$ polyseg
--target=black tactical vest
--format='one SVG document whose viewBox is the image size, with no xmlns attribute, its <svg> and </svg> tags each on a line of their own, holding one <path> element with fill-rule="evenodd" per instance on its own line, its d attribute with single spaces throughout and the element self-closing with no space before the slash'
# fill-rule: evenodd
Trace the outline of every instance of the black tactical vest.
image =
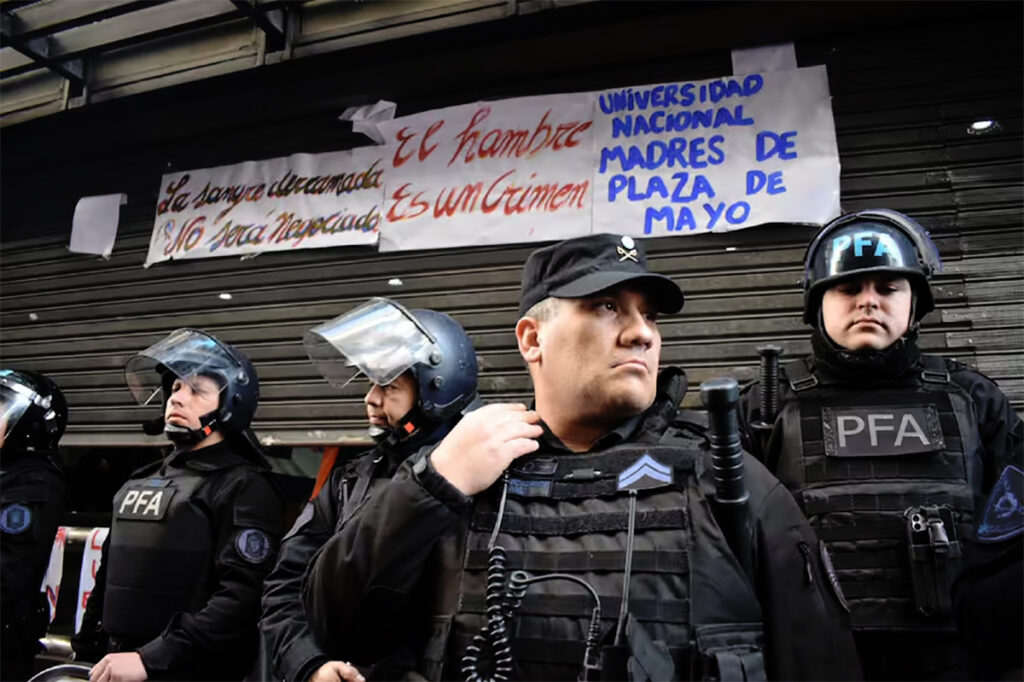
<svg viewBox="0 0 1024 682">
<path fill-rule="evenodd" d="M 129 480 L 117 493 L 114 500 L 103 617 L 104 630 L 133 647 L 158 637 L 176 612 L 195 612 L 207 601 L 209 572 L 214 552 L 210 518 L 193 500 L 195 493 L 211 476 L 210 472 L 168 467 L 160 474 Z"/>
<path fill-rule="evenodd" d="M 622 679 L 672 674 L 674 679 L 697 679 L 720 673 L 733 679 L 763 679 L 761 611 L 754 591 L 715 523 L 702 522 L 709 509 L 697 483 L 700 453 L 694 439 L 666 438 L 660 443 L 627 443 L 596 453 L 538 453 L 517 461 L 509 468 L 506 500 L 496 544 L 504 549 L 503 561 L 488 552 L 488 542 L 497 519 L 502 481 L 478 498 L 469 526 L 460 587 L 460 604 L 449 641 L 447 677 L 461 676 L 462 658 L 487 619 L 487 583 L 504 570 L 505 578 L 519 568 L 534 576 L 558 572 L 582 578 L 594 588 L 601 602 L 601 679 Z M 511 680 L 575 680 L 580 674 L 595 600 L 583 587 L 563 579 L 531 584 L 507 619 L 513 668 Z M 623 646 L 611 647 L 620 611 L 630 527 L 630 495 L 636 496 L 628 614 L 632 617 Z M 693 561 L 717 563 L 700 567 L 719 576 L 720 591 L 712 596 L 691 593 Z M 693 602 L 715 599 L 714 617 L 703 623 Z M 694 514 L 703 520 L 694 524 Z"/>
<path fill-rule="evenodd" d="M 960 539 L 971 533 L 976 491 L 980 487 L 981 445 L 971 400 L 964 390 L 951 380 L 942 358 L 923 355 L 923 368 L 905 383 L 863 388 L 846 384 L 818 369 L 813 374 L 802 360 L 790 363 L 785 367 L 788 380 L 769 450 L 779 457 L 768 466 L 791 491 L 820 538 L 825 541 L 851 612 L 854 629 L 951 630 L 955 626 L 950 614 L 949 587 L 960 565 Z"/>
</svg>

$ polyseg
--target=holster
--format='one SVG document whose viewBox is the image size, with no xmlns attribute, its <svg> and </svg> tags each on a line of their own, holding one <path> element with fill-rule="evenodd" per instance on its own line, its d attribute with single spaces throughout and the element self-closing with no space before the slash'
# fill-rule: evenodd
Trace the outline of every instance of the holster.
<svg viewBox="0 0 1024 682">
<path fill-rule="evenodd" d="M 947 505 L 929 505 L 908 508 L 904 513 L 906 528 L 911 575 L 916 609 L 928 617 L 945 616 L 952 614 L 951 586 L 961 566 L 962 553 L 952 509 Z"/>
</svg>

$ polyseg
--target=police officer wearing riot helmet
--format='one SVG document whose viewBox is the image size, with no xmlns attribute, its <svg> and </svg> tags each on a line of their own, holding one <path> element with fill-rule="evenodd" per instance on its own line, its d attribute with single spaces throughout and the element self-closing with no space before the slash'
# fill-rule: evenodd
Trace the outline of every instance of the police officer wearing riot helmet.
<svg viewBox="0 0 1024 682">
<path fill-rule="evenodd" d="M 261 629 L 280 679 L 322 682 L 362 679 L 360 672 L 346 661 L 332 660 L 315 641 L 300 599 L 301 577 L 321 546 L 387 481 L 410 454 L 443 438 L 476 398 L 477 366 L 473 344 L 460 325 L 448 315 L 430 310 L 407 310 L 395 302 L 377 298 L 308 332 L 305 341 L 310 357 L 330 383 L 341 388 L 352 379 L 353 369 L 365 374 L 372 384 L 364 399 L 374 448 L 350 461 L 335 466 L 325 484 L 283 540 L 277 564 L 265 581 Z M 368 674 L 377 677 L 391 677 L 383 662 Z M 402 624 L 398 622 L 388 636 L 398 639 Z"/>
<path fill-rule="evenodd" d="M 783 364 L 774 400 L 762 400 L 763 387 L 756 383 L 745 396 L 740 416 L 747 446 L 789 487 L 828 547 L 849 608 L 865 676 L 874 679 L 958 679 L 966 675 L 954 628 L 949 589 L 959 567 L 964 539 L 972 536 L 972 520 L 1006 464 L 1022 462 L 1022 425 L 1006 398 L 991 380 L 960 363 L 921 353 L 917 343 L 920 320 L 935 307 L 929 279 L 942 265 L 927 232 L 915 220 L 891 210 L 875 209 L 842 216 L 822 229 L 807 248 L 804 279 L 804 321 L 812 326 L 812 356 Z M 778 405 L 778 415 L 762 415 L 762 405 Z"/>
<path fill-rule="evenodd" d="M 237 350 L 204 332 L 181 328 L 126 362 L 125 376 L 139 404 L 148 404 L 163 394 L 164 415 L 147 426 L 148 433 L 161 428 L 174 447 L 163 460 L 139 469 L 114 497 L 112 526 L 86 619 L 109 635 L 110 652 L 95 665 L 89 677 L 94 682 L 172 679 L 217 680 L 242 679 L 254 664 L 258 640 L 259 595 L 263 578 L 272 566 L 282 522 L 282 502 L 267 476 L 269 468 L 249 428 L 259 397 L 258 377 L 249 359 Z M 102 624 L 93 622 L 102 604 Z"/>
<path fill-rule="evenodd" d="M 41 587 L 63 510 L 64 471 L 57 447 L 66 427 L 68 415 L 67 403 L 59 387 L 49 377 L 27 370 L 0 369 L 0 565 L 0 586 L 3 640 L 0 644 L 0 677 L 4 680 L 25 680 L 34 673 L 34 656 L 44 649 L 39 642 L 49 624 L 49 610 L 47 598 Z"/>
<path fill-rule="evenodd" d="M 658 373 L 661 343 L 657 315 L 679 311 L 684 297 L 674 281 L 648 272 L 642 246 L 629 238 L 603 234 L 573 239 L 533 251 L 524 268 L 516 337 L 534 386 L 535 410 L 520 404 L 490 404 L 466 415 L 433 451 L 410 459 L 327 543 L 308 572 L 302 595 L 318 642 L 332 656 L 374 660 L 397 644 L 388 634 L 400 622 L 416 626 L 415 667 L 408 675 L 434 679 L 710 679 L 833 679 L 859 676 L 855 654 L 837 599 L 829 592 L 813 534 L 787 491 L 756 462 L 748 457 L 750 574 L 744 571 L 711 513 L 708 454 L 702 425 L 678 411 L 687 384 L 682 370 L 670 367 Z"/>
</svg>

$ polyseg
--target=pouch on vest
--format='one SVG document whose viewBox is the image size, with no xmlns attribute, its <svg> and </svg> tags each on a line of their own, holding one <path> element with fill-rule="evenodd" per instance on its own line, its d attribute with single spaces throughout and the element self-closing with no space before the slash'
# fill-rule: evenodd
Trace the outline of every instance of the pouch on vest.
<svg viewBox="0 0 1024 682">
<path fill-rule="evenodd" d="M 953 579 L 958 574 L 961 562 L 961 546 L 959 542 L 952 509 L 947 505 L 910 507 L 904 513 L 906 525 L 911 574 L 916 609 L 928 617 L 952 614 L 951 588 Z"/>
<path fill-rule="evenodd" d="M 642 624 L 629 613 L 625 627 L 626 643 L 622 645 L 606 644 L 601 645 L 600 680 L 628 680 L 632 682 L 666 682 L 677 679 L 674 661 L 668 647 L 662 642 L 653 640 Z M 615 629 L 614 626 L 605 636 L 605 641 L 614 641 Z"/>
<path fill-rule="evenodd" d="M 698 654 L 696 661 L 698 668 L 694 679 L 727 682 L 737 681 L 741 682 L 763 680 L 767 679 L 763 657 L 764 639 L 763 628 L 760 623 L 737 623 L 729 624 L 698 625 L 694 628 Z"/>
<path fill-rule="evenodd" d="M 430 631 L 421 655 L 422 659 L 420 663 L 424 678 L 430 680 L 441 680 L 445 657 L 446 647 L 451 630 L 453 616 L 445 614 L 432 617 L 430 627 Z"/>
</svg>

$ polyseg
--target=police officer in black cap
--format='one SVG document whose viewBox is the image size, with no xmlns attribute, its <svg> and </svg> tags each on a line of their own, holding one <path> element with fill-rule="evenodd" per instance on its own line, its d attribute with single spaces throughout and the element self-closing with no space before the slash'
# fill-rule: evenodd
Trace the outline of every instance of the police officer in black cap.
<svg viewBox="0 0 1024 682">
<path fill-rule="evenodd" d="M 138 470 L 114 497 L 112 524 L 86 621 L 78 642 L 88 641 L 98 626 L 109 638 L 109 651 L 92 669 L 91 682 L 136 681 L 151 679 L 192 680 L 242 680 L 255 662 L 258 639 L 259 596 L 264 576 L 271 569 L 282 528 L 283 505 L 267 474 L 270 469 L 249 427 L 258 402 L 259 390 L 256 371 L 246 356 L 205 332 L 181 328 L 126 362 L 125 377 L 137 401 L 145 406 L 162 394 L 163 416 L 148 425 L 149 432 L 161 429 L 175 447 L 163 460 Z M 95 623 L 98 607 L 102 606 L 101 624 Z"/>
<path fill-rule="evenodd" d="M 422 447 L 441 440 L 477 398 L 477 363 L 473 344 L 461 326 L 449 316 L 432 310 L 408 310 L 392 300 L 376 298 L 309 331 L 304 340 L 310 358 L 332 386 L 343 388 L 361 373 L 372 382 L 365 398 L 370 434 L 377 446 L 352 460 L 337 465 L 313 501 L 308 504 L 282 542 L 278 563 L 265 581 L 261 629 L 278 675 L 276 679 L 327 682 L 360 679 L 361 673 L 347 661 L 333 660 L 314 640 L 300 597 L 301 580 L 308 565 L 322 545 L 392 477 L 403 461 Z M 390 680 L 393 674 L 381 662 L 369 675 Z M 402 623 L 396 623 L 388 637 L 400 639 Z"/>
<path fill-rule="evenodd" d="M 648 272 L 642 246 L 630 238 L 604 234 L 573 239 L 534 251 L 524 267 L 516 336 L 534 386 L 535 409 L 519 404 L 491 404 L 467 414 L 434 449 L 412 458 L 332 536 L 311 566 L 302 594 L 318 644 L 331 656 L 373 661 L 400 643 L 415 641 L 408 678 L 485 680 L 638 679 L 838 679 L 860 674 L 838 600 L 828 591 L 814 536 L 789 493 L 753 459 L 747 458 L 745 536 L 734 538 L 753 551 L 736 554 L 712 513 L 713 482 L 703 425 L 678 411 L 687 384 L 682 370 L 670 367 L 658 372 L 661 343 L 657 315 L 679 311 L 684 295 L 671 279 Z M 397 640 L 390 635 L 399 625 L 413 636 Z"/>
<path fill-rule="evenodd" d="M 803 321 L 812 326 L 812 356 L 783 364 L 777 387 L 751 386 L 741 410 L 747 445 L 790 488 L 828 549 L 848 605 L 864 672 L 869 679 L 962 679 L 966 674 L 963 651 L 957 642 L 949 590 L 962 562 L 964 541 L 973 535 L 974 518 L 1004 467 L 1022 460 L 1022 424 L 1003 394 L 990 379 L 958 362 L 922 353 L 917 344 L 920 320 L 935 307 L 929 278 L 942 266 L 936 249 L 925 230 L 913 219 L 891 210 L 877 209 L 844 215 L 823 228 L 810 243 L 805 256 Z"/>
<path fill-rule="evenodd" d="M 68 412 L 64 396 L 55 383 L 44 375 L 26 370 L 0 369 L 0 565 L 0 593 L 2 597 L 2 641 L 0 645 L 0 677 L 4 680 L 25 680 L 33 674 L 34 656 L 43 649 L 39 642 L 49 622 L 49 606 L 41 587 L 63 510 L 64 474 L 57 446 L 67 424 Z"/>
</svg>

